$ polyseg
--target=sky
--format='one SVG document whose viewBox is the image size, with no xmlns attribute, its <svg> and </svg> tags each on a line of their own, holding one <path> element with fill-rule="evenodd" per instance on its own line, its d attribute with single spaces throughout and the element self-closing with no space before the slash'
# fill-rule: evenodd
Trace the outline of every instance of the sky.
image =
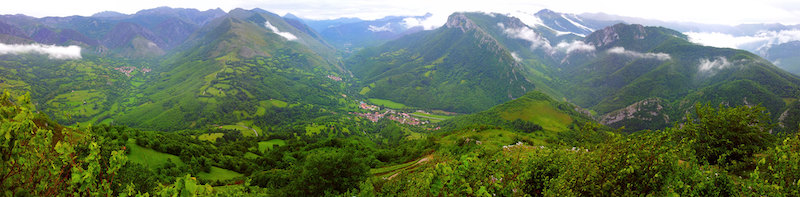
<svg viewBox="0 0 800 197">
<path fill-rule="evenodd" d="M 564 0 L 394 0 L 387 1 L 381 0 L 212 0 L 8 0 L 0 8 L 0 14 L 23 14 L 36 17 L 81 15 L 88 16 L 101 11 L 115 11 L 127 14 L 132 14 L 139 10 L 164 6 L 184 8 L 194 8 L 202 10 L 220 8 L 226 11 L 236 8 L 259 8 L 279 14 L 291 13 L 306 19 L 329 19 L 343 17 L 356 17 L 364 19 L 375 19 L 390 15 L 421 15 L 432 12 L 435 16 L 444 17 L 455 11 L 478 11 L 503 13 L 522 12 L 533 13 L 544 8 L 566 13 L 604 13 L 617 15 L 678 22 L 689 22 L 731 25 L 753 23 L 780 23 L 788 25 L 800 24 L 800 1 L 794 0 L 664 0 L 657 1 L 641 0 L 592 0 L 586 1 Z"/>
</svg>

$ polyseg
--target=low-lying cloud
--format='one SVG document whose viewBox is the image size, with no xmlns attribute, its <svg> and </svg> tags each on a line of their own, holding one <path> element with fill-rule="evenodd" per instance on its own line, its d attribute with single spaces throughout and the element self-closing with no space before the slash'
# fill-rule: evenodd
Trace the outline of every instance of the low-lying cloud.
<svg viewBox="0 0 800 197">
<path fill-rule="evenodd" d="M 583 52 L 593 52 L 596 50 L 595 46 L 588 44 L 587 44 L 582 41 L 580 41 L 576 40 L 569 43 L 565 42 L 562 42 L 556 45 L 555 49 L 559 51 L 563 51 L 568 54 L 578 51 Z"/>
<path fill-rule="evenodd" d="M 518 28 L 506 28 L 503 23 L 496 24 L 502 29 L 505 34 L 511 38 L 520 39 L 525 40 L 531 42 L 531 49 L 536 49 L 541 48 L 547 51 L 552 51 L 552 47 L 547 39 L 540 36 L 532 29 L 526 26 Z"/>
<path fill-rule="evenodd" d="M 50 59 L 81 59 L 81 47 L 76 45 L 64 46 L 49 45 L 35 44 L 6 44 L 0 43 L 0 55 L 11 54 L 19 54 L 34 53 L 43 54 L 47 55 Z"/>
<path fill-rule="evenodd" d="M 521 62 L 522 60 L 518 55 L 516 52 L 511 52 L 511 55 L 514 60 L 518 62 Z"/>
<path fill-rule="evenodd" d="M 270 30 L 274 32 L 273 33 L 277 34 L 291 41 L 292 40 L 296 40 L 297 38 L 296 36 L 288 32 L 281 32 L 278 28 L 274 26 L 268 21 L 265 22 L 265 27 Z"/>
<path fill-rule="evenodd" d="M 370 25 L 368 26 L 368 30 L 374 32 L 381 32 L 385 31 L 388 32 L 392 32 L 391 26 L 390 28 L 391 23 L 387 23 L 382 26 L 376 26 Z"/>
<path fill-rule="evenodd" d="M 710 59 L 706 59 L 704 58 L 699 60 L 698 70 L 701 72 L 716 71 L 725 68 L 729 67 L 731 64 L 725 57 L 716 57 L 718 58 Z"/>
<path fill-rule="evenodd" d="M 445 24 L 449 15 L 437 14 L 432 14 L 432 15 L 420 18 L 421 17 L 408 17 L 403 19 L 402 24 L 408 29 L 415 27 L 423 27 L 424 30 L 430 30 L 438 28 Z"/>
<path fill-rule="evenodd" d="M 749 50 L 754 51 L 758 51 L 767 49 L 773 45 L 781 44 L 793 41 L 797 41 L 800 40 L 800 30 L 796 29 L 791 30 L 771 31 L 760 31 L 754 35 L 744 36 L 735 36 L 728 34 L 716 32 L 686 32 L 685 34 L 689 36 L 691 42 L 709 46 L 725 48 L 732 48 Z"/>
<path fill-rule="evenodd" d="M 642 53 L 634 51 L 630 51 L 625 49 L 622 47 L 614 47 L 612 48 L 607 50 L 608 53 L 615 54 L 623 55 L 635 58 L 644 59 L 655 59 L 663 61 L 670 60 L 671 58 L 672 57 L 668 54 L 664 53 Z"/>
</svg>

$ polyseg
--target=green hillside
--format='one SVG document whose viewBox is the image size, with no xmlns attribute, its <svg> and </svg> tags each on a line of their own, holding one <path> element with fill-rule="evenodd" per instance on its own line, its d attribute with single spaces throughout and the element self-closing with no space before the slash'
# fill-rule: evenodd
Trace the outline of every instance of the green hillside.
<svg viewBox="0 0 800 197">
<path fill-rule="evenodd" d="M 369 86 L 369 91 L 365 92 L 366 96 L 394 101 L 410 106 L 458 112 L 474 112 L 487 109 L 491 106 L 522 96 L 525 92 L 537 88 L 527 77 L 528 69 L 514 59 L 511 54 L 490 34 L 472 20 L 473 14 L 458 13 L 450 16 L 447 26 L 438 29 L 409 35 L 387 43 L 379 47 L 364 49 L 347 60 L 345 64 L 359 79 L 363 87 Z"/>
<path fill-rule="evenodd" d="M 684 35 L 666 28 L 619 24 L 594 32 L 586 38 L 585 42 L 597 45 L 596 58 L 583 61 L 574 61 L 566 66 L 567 70 L 561 74 L 568 83 L 558 85 L 570 102 L 595 111 L 606 119 L 610 116 L 620 116 L 623 111 L 631 111 L 635 104 L 650 99 L 658 98 L 664 101 L 661 107 L 669 108 L 664 110 L 652 108 L 650 112 L 666 117 L 680 117 L 696 103 L 724 104 L 733 106 L 763 104 L 777 119 L 777 114 L 783 111 L 785 103 L 780 101 L 785 98 L 796 98 L 800 93 L 800 81 L 797 77 L 746 51 L 701 46 L 689 42 Z M 614 127 L 626 126 L 634 131 L 638 129 L 659 129 L 670 124 L 649 124 L 636 120 L 644 117 L 626 116 L 624 121 L 615 121 Z M 612 39 L 604 36 L 615 35 Z"/>
</svg>

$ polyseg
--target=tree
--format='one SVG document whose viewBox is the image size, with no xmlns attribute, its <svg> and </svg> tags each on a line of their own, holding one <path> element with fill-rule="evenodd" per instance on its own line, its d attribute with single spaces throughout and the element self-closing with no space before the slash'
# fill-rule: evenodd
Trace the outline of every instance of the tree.
<svg viewBox="0 0 800 197">
<path fill-rule="evenodd" d="M 102 137 L 96 138 L 90 129 L 76 129 L 63 127 L 51 121 L 44 114 L 35 113 L 35 109 L 31 103 L 29 94 L 18 97 L 16 103 L 12 101 L 10 93 L 4 91 L 0 98 L 0 191 L 7 196 L 22 196 L 26 195 L 43 196 L 71 195 L 80 196 L 87 196 L 112 195 L 110 188 L 114 182 L 116 174 L 127 161 L 123 151 L 111 151 L 110 155 L 103 157 L 99 145 L 105 142 Z"/>
<path fill-rule="evenodd" d="M 303 165 L 299 181 L 299 185 L 296 185 L 296 191 L 301 191 L 305 193 L 304 195 L 319 195 L 327 193 L 341 193 L 353 188 L 357 188 L 360 182 L 369 177 L 369 167 L 363 158 L 351 156 L 350 152 L 340 148 L 322 148 L 313 151 L 307 156 Z"/>
<path fill-rule="evenodd" d="M 706 160 L 709 164 L 728 164 L 734 161 L 742 161 L 746 158 L 750 157 L 755 153 L 771 146 L 776 138 L 769 133 L 774 125 L 770 124 L 770 120 L 765 108 L 759 105 L 754 107 L 746 106 L 732 107 L 725 107 L 721 106 L 717 109 L 707 105 L 695 105 L 696 117 L 687 116 L 687 122 L 679 133 L 684 139 L 694 150 L 698 158 Z"/>
</svg>

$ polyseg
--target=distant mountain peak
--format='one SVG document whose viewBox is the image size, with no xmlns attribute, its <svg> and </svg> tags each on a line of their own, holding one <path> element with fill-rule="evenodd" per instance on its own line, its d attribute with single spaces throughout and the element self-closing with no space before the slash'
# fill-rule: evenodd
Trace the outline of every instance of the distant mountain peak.
<svg viewBox="0 0 800 197">
<path fill-rule="evenodd" d="M 101 11 L 103 12 L 99 12 L 92 15 L 91 17 L 106 18 L 124 17 L 129 16 L 127 15 L 119 12 L 111 11 Z"/>
<path fill-rule="evenodd" d="M 537 15 L 552 14 L 557 14 L 556 12 L 549 9 L 543 9 L 534 14 Z"/>
<path fill-rule="evenodd" d="M 291 13 L 287 13 L 282 17 L 285 18 L 293 19 L 301 21 L 303 20 L 299 17 Z"/>
<path fill-rule="evenodd" d="M 588 36 L 589 43 L 596 46 L 601 47 L 610 45 L 623 38 L 619 35 L 628 35 L 632 37 L 632 39 L 639 40 L 643 39 L 647 36 L 647 32 L 644 26 L 637 24 L 630 24 L 618 23 L 618 24 L 604 28 L 593 33 Z"/>
<path fill-rule="evenodd" d="M 448 17 L 448 19 L 445 25 L 448 28 L 458 28 L 462 30 L 462 32 L 466 32 L 467 30 L 471 30 L 479 28 L 476 24 L 463 13 L 454 13 Z"/>
</svg>

